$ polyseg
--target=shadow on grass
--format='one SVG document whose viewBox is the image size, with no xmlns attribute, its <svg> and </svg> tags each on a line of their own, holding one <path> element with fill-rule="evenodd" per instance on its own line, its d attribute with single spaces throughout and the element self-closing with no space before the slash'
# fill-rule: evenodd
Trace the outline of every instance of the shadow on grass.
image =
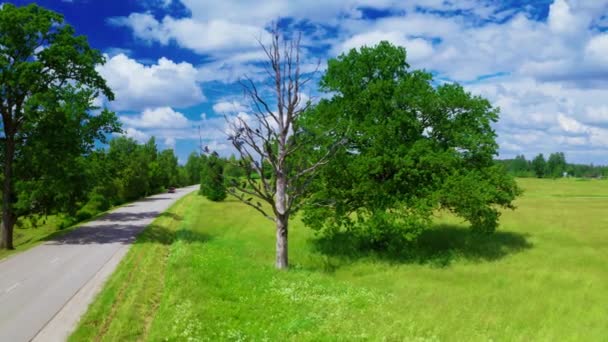
<svg viewBox="0 0 608 342">
<path fill-rule="evenodd" d="M 446 267 L 456 260 L 462 259 L 471 261 L 482 262 L 496 261 L 509 255 L 531 248 L 532 244 L 527 239 L 528 235 L 513 232 L 499 231 L 492 234 L 480 234 L 455 225 L 438 225 L 433 228 L 423 232 L 416 242 L 402 244 L 381 249 L 370 247 L 359 242 L 349 234 L 343 233 L 328 237 L 314 238 L 312 242 L 314 250 L 325 256 L 323 268 L 327 271 L 333 271 L 343 265 L 367 258 L 397 264 L 405 264 L 409 263 L 426 264 L 437 267 Z"/>
<path fill-rule="evenodd" d="M 159 243 L 157 244 L 169 245 L 177 241 L 180 241 L 188 243 L 204 243 L 209 241 L 213 238 L 209 235 L 187 229 L 173 230 L 168 229 L 165 227 L 153 224 L 149 226 L 139 237 L 134 244 Z"/>
</svg>

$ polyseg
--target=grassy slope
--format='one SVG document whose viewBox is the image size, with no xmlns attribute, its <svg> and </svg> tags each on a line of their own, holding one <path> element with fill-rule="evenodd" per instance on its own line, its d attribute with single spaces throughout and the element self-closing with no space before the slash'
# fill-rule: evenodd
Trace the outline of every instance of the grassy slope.
<svg viewBox="0 0 608 342">
<path fill-rule="evenodd" d="M 424 244 L 417 258 L 353 254 L 323 254 L 315 250 L 310 242 L 312 234 L 297 221 L 292 222 L 290 253 L 293 269 L 289 272 L 277 272 L 272 268 L 274 243 L 273 224 L 238 202 L 211 203 L 197 196 L 186 197 L 142 235 L 82 321 L 72 340 L 191 340 L 288 339 L 298 340 L 407 339 L 454 340 L 600 340 L 608 336 L 608 269 L 605 265 L 608 237 L 608 216 L 604 215 L 608 202 L 608 181 L 545 180 L 525 179 L 519 181 L 527 193 L 518 202 L 518 211 L 504 213 L 500 231 L 489 239 L 472 238 L 456 219 L 449 217 L 437 218 L 443 224 L 423 237 Z"/>
</svg>

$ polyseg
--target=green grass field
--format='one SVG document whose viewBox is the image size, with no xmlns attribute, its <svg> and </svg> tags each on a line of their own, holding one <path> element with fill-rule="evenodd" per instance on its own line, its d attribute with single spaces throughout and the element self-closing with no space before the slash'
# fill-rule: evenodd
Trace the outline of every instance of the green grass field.
<svg viewBox="0 0 608 342">
<path fill-rule="evenodd" d="M 499 231 L 490 237 L 472 236 L 460 221 L 446 215 L 437 218 L 438 226 L 424 235 L 416 251 L 395 255 L 357 253 L 342 247 L 329 251 L 326 244 L 319 244 L 310 230 L 294 219 L 290 234 L 290 254 L 292 269 L 288 272 L 274 271 L 274 233 L 272 223 L 238 202 L 211 203 L 194 194 L 181 200 L 143 233 L 95 301 L 70 339 L 74 341 L 123 341 L 140 340 L 163 341 L 234 340 L 337 340 L 558 341 L 605 340 L 608 335 L 608 202 L 608 181 L 547 180 L 521 179 L 520 184 L 526 193 L 517 202 L 518 210 L 504 213 Z"/>
</svg>

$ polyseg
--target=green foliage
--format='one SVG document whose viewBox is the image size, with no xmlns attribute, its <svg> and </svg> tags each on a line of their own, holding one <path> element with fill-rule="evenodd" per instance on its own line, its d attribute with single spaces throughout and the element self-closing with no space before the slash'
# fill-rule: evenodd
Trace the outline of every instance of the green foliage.
<svg viewBox="0 0 608 342">
<path fill-rule="evenodd" d="M 303 131 L 317 136 L 316 144 L 310 145 L 304 154 L 323 154 L 339 140 L 345 141 L 344 147 L 335 153 L 313 183 L 311 195 L 304 209 L 304 221 L 308 226 L 329 235 L 346 231 L 381 248 L 414 240 L 429 225 L 432 214 L 439 209 L 447 209 L 469 221 L 477 231 L 492 232 L 497 227 L 499 214 L 498 207 L 512 208 L 511 202 L 520 193 L 516 184 L 503 168 L 496 167 L 493 158 L 497 153 L 496 135 L 491 125 L 498 120 L 498 111 L 485 99 L 467 93 L 459 84 L 446 84 L 434 87 L 431 74 L 420 71 L 410 71 L 406 61 L 406 50 L 383 42 L 373 48 L 365 47 L 349 52 L 329 61 L 327 71 L 321 81 L 322 89 L 333 94 L 332 98 L 323 100 L 298 123 Z"/>
<path fill-rule="evenodd" d="M 566 172 L 567 164 L 564 153 L 559 151 L 558 153 L 554 153 L 550 154 L 549 159 L 548 157 L 546 168 L 547 166 L 547 174 L 553 178 L 557 178 L 562 177 L 564 172 Z"/>
<path fill-rule="evenodd" d="M 115 97 L 95 68 L 105 61 L 103 55 L 89 46 L 86 37 L 77 35 L 72 27 L 64 23 L 63 16 L 33 4 L 20 7 L 5 2 L 0 9 L 0 112 L 2 116 L 2 143 L 0 165 L 4 171 L 3 198 L 3 235 L 0 245 L 8 249 L 12 248 L 12 227 L 19 217 L 30 212 L 47 213 L 55 211 L 75 212 L 79 202 L 86 198 L 82 165 L 82 157 L 91 151 L 95 141 L 104 142 L 107 134 L 119 131 L 119 125 L 115 114 L 103 109 L 100 113 L 94 113 L 93 100 L 102 95 L 111 100 Z"/>
<path fill-rule="evenodd" d="M 117 137 L 110 142 L 110 146 L 105 159 L 105 168 L 111 176 L 106 183 L 102 183 L 101 186 L 115 189 L 119 194 L 118 198 L 119 202 L 133 200 L 156 193 L 165 191 L 169 186 L 178 186 L 179 168 L 174 151 L 170 149 L 158 152 L 154 138 L 149 139 L 147 143 L 141 145 L 131 138 Z"/>
<path fill-rule="evenodd" d="M 516 177 L 533 177 L 534 175 L 532 170 L 531 163 L 527 161 L 524 155 L 517 155 L 514 159 L 510 160 L 498 160 L 497 163 L 504 166 L 509 173 Z"/>
<path fill-rule="evenodd" d="M 538 155 L 532 160 L 532 168 L 537 178 L 542 178 L 545 176 L 547 169 L 547 164 L 544 157 L 542 153 Z"/>
<path fill-rule="evenodd" d="M 184 180 L 186 181 L 185 185 L 192 185 L 200 183 L 200 178 L 202 167 L 206 159 L 206 156 L 200 155 L 196 152 L 192 152 L 189 156 L 184 168 L 185 174 Z"/>
<path fill-rule="evenodd" d="M 514 159 L 503 159 L 495 161 L 499 164 L 502 165 L 507 169 L 509 173 L 517 177 L 536 177 L 541 178 L 546 175 L 555 178 L 563 177 L 565 171 L 568 177 L 587 178 L 599 178 L 608 176 L 608 166 L 603 166 L 567 163 L 564 152 L 551 153 L 544 167 L 540 155 L 536 157 L 537 159 L 536 164 L 532 161 L 527 161 L 523 155 L 519 155 Z"/>
<path fill-rule="evenodd" d="M 202 167 L 200 186 L 200 194 L 212 201 L 222 201 L 227 197 L 223 174 L 223 162 L 217 155 L 213 154 L 205 161 Z"/>
<path fill-rule="evenodd" d="M 232 179 L 238 179 L 246 176 L 246 173 L 243 167 L 239 166 L 239 162 L 233 153 L 224 164 L 224 176 L 228 182 Z"/>
</svg>

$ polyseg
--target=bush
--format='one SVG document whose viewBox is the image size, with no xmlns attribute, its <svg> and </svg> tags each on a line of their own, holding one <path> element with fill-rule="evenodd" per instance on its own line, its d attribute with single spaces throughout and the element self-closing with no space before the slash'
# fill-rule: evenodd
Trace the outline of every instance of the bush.
<svg viewBox="0 0 608 342">
<path fill-rule="evenodd" d="M 86 206 L 76 212 L 76 218 L 80 223 L 80 221 L 84 221 L 89 219 L 96 215 L 98 212 L 95 211 L 91 208 Z"/>
<path fill-rule="evenodd" d="M 90 196 L 89 202 L 84 206 L 90 206 L 95 209 L 101 212 L 101 211 L 105 211 L 109 209 L 111 207 L 111 203 L 109 199 L 98 193 L 93 192 Z"/>
<path fill-rule="evenodd" d="M 89 200 L 81 209 L 77 211 L 75 216 L 78 221 L 82 221 L 87 220 L 102 212 L 107 210 L 111 207 L 111 203 L 109 199 L 104 196 L 100 193 L 94 190 L 89 196 Z"/>
</svg>

